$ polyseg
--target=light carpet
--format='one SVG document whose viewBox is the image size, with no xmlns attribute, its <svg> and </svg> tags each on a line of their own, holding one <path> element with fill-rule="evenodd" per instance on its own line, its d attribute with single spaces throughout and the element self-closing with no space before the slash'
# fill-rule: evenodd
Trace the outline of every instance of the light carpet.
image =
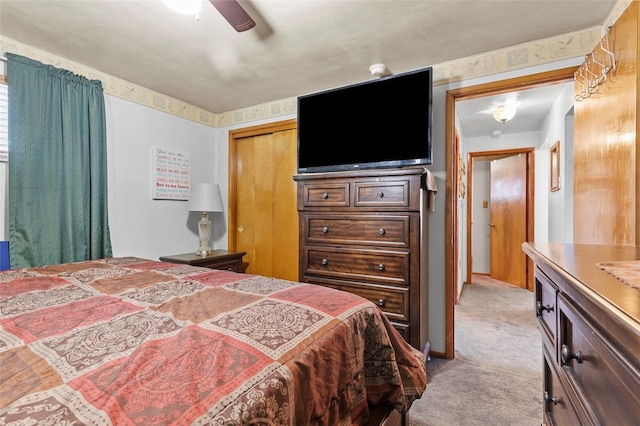
<svg viewBox="0 0 640 426">
<path fill-rule="evenodd" d="M 483 281 L 465 286 L 459 305 L 455 305 L 455 357 L 452 361 L 433 357 L 427 365 L 429 383 L 424 394 L 420 400 L 415 401 L 409 413 L 409 426 L 473 426 L 477 425 L 540 426 L 542 418 L 542 353 L 540 336 L 535 325 L 534 294 L 527 290 L 505 285 L 496 285 Z"/>
</svg>

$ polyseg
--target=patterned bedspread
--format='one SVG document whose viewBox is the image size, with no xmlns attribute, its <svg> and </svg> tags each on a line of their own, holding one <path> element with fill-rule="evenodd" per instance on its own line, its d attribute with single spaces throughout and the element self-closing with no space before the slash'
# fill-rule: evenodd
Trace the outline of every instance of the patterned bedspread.
<svg viewBox="0 0 640 426">
<path fill-rule="evenodd" d="M 389 404 L 404 412 L 423 393 L 427 383 L 423 355 L 406 343 L 374 304 L 357 296 L 319 286 L 257 276 L 127 257 L 0 272 L 0 424 L 149 425 L 233 425 L 237 424 L 322 425 L 366 424 L 369 404 Z"/>
</svg>

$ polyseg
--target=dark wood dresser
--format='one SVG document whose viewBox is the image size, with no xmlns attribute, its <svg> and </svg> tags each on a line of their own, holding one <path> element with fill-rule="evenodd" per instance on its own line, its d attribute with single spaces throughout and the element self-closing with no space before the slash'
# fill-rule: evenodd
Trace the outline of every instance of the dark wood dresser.
<svg viewBox="0 0 640 426">
<path fill-rule="evenodd" d="M 296 175 L 300 233 L 300 281 L 318 284 L 358 294 L 376 303 L 395 327 L 412 346 L 424 351 L 427 344 L 427 210 L 426 172 L 425 168 L 409 168 L 350 172 L 320 173 Z"/>
<path fill-rule="evenodd" d="M 640 421 L 640 289 L 625 283 L 597 266 L 600 262 L 640 261 L 640 247 L 628 246 L 577 245 L 525 243 L 522 248 L 535 264 L 535 293 L 537 322 L 543 344 L 543 369 L 544 425 L 638 425 Z"/>
</svg>

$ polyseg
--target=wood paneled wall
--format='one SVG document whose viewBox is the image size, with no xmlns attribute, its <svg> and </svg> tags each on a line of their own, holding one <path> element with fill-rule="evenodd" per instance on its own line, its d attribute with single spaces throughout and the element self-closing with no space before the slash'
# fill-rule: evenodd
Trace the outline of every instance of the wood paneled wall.
<svg viewBox="0 0 640 426">
<path fill-rule="evenodd" d="M 637 142 L 639 126 L 638 112 L 640 99 L 638 66 L 639 62 L 639 12 L 638 2 L 632 2 L 613 27 L 609 35 L 610 49 L 615 52 L 616 69 L 609 74 L 605 83 L 599 86 L 597 92 L 582 101 L 575 102 L 574 177 L 574 243 L 591 244 L 640 245 L 640 147 Z M 576 96 L 583 91 L 582 84 L 576 83 Z"/>
</svg>

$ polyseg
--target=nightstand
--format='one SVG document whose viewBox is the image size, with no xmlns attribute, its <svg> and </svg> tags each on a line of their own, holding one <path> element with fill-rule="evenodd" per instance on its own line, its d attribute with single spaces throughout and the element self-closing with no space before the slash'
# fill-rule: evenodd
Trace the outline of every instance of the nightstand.
<svg viewBox="0 0 640 426">
<path fill-rule="evenodd" d="M 244 272 L 244 267 L 242 262 L 242 258 L 247 252 L 235 252 L 224 250 L 212 250 L 208 256 L 204 257 L 199 256 L 194 253 L 189 253 L 166 256 L 160 257 L 160 261 L 198 266 L 214 269 L 222 269 L 237 272 Z"/>
</svg>

